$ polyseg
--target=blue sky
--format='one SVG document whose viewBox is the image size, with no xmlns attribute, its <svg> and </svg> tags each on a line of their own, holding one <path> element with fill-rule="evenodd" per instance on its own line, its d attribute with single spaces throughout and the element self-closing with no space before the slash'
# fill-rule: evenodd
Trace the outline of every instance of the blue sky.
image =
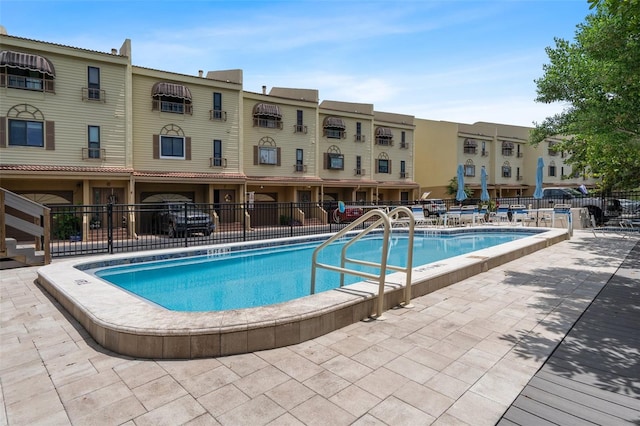
<svg viewBox="0 0 640 426">
<path fill-rule="evenodd" d="M 402 0 L 390 1 L 350 0 L 193 1 L 147 0 L 110 1 L 104 0 L 64 1 L 2 0 L 0 4 L 0 22 L 11 35 L 106 52 L 120 47 L 126 38 L 132 39 L 132 62 L 136 65 L 196 76 L 199 70 L 243 69 L 245 91 L 261 92 L 262 85 L 319 90 L 321 100 L 373 103 L 375 110 L 413 115 L 420 118 L 468 123 L 479 121 L 528 126 L 562 110 L 563 106 L 535 103 L 535 80 L 543 75 L 543 65 L 549 61 L 544 48 L 554 45 L 554 36 L 573 41 L 577 25 L 583 23 L 589 11 L 587 0 Z"/>
</svg>

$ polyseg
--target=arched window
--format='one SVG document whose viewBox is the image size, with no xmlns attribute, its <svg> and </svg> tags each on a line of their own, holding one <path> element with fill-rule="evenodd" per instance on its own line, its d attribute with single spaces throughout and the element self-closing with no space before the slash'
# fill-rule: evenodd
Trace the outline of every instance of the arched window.
<svg viewBox="0 0 640 426">
<path fill-rule="evenodd" d="M 510 178 L 511 176 L 511 169 L 512 169 L 509 163 L 510 162 L 504 162 L 502 166 L 502 177 L 505 178 Z"/>
<path fill-rule="evenodd" d="M 48 150 L 55 150 L 55 130 L 53 121 L 46 121 L 42 112 L 37 108 L 28 104 L 19 104 L 10 108 L 7 114 L 8 146 L 38 147 L 43 147 Z M 4 147 L 7 143 L 3 137 L 0 141 L 0 146 Z M 4 117 L 1 122 L 0 127 L 5 127 Z"/>
<path fill-rule="evenodd" d="M 326 153 L 324 155 L 324 168 L 331 170 L 344 170 L 344 156 L 341 152 L 339 146 L 333 145 L 328 148 Z"/>
<path fill-rule="evenodd" d="M 271 165 L 280 166 L 280 148 L 276 146 L 276 143 L 274 139 L 270 137 L 263 137 L 259 140 L 258 145 L 254 146 L 254 165 Z"/>
<path fill-rule="evenodd" d="M 376 160 L 376 164 L 375 169 L 376 169 L 376 173 L 383 174 L 390 174 L 391 172 L 391 161 L 388 156 L 387 153 L 383 152 L 382 153 L 381 152 Z"/>
<path fill-rule="evenodd" d="M 467 160 L 464 166 L 464 176 L 467 177 L 474 177 L 475 175 L 475 165 L 474 165 L 472 160 L 468 159 L 470 160 Z"/>
<path fill-rule="evenodd" d="M 168 124 L 162 128 L 159 134 L 153 136 L 153 156 L 157 159 L 172 159 L 191 160 L 191 138 L 185 136 L 185 134 L 181 127 L 175 124 Z"/>
</svg>

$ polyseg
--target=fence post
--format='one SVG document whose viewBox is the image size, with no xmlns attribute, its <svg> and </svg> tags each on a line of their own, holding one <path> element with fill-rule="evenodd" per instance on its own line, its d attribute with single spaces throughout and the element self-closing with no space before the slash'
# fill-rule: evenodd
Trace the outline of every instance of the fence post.
<svg viewBox="0 0 640 426">
<path fill-rule="evenodd" d="M 290 213 L 289 215 L 290 219 L 290 237 L 294 236 L 293 235 L 294 219 L 294 206 L 293 202 L 291 202 L 289 203 Z"/>
<path fill-rule="evenodd" d="M 183 220 L 184 226 L 184 247 L 187 248 L 188 246 L 188 210 L 187 212 L 188 207 L 189 207 L 187 202 L 184 202 L 184 210 L 183 208 L 184 214 Z"/>
<path fill-rule="evenodd" d="M 107 234 L 108 252 L 113 255 L 113 203 L 109 202 L 107 205 Z"/>
</svg>

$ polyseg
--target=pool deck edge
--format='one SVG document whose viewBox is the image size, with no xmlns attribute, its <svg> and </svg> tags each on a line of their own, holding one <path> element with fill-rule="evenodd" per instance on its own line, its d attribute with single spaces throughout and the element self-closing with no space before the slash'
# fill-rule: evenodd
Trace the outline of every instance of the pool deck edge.
<svg viewBox="0 0 640 426">
<path fill-rule="evenodd" d="M 363 282 L 272 306 L 219 312 L 173 312 L 154 306 L 104 283 L 97 278 L 75 268 L 74 265 L 88 262 L 87 257 L 53 263 L 38 270 L 38 283 L 75 318 L 100 345 L 119 354 L 141 358 L 172 359 L 215 357 L 275 348 L 300 343 L 371 317 L 377 296 L 377 283 Z M 524 256 L 569 238 L 566 230 L 553 229 L 540 234 L 432 264 L 414 268 L 412 272 L 412 298 L 427 294 L 520 257 Z M 403 273 L 388 275 L 384 302 L 385 310 L 402 305 L 404 292 Z"/>
</svg>

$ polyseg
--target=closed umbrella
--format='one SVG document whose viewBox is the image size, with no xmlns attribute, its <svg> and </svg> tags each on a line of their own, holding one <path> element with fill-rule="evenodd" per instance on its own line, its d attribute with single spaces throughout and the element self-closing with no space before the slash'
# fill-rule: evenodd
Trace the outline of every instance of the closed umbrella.
<svg viewBox="0 0 640 426">
<path fill-rule="evenodd" d="M 457 171 L 457 181 L 458 187 L 456 197 L 457 201 L 461 202 L 467 198 L 467 196 L 464 190 L 464 172 L 463 165 L 459 163 Z"/>
<path fill-rule="evenodd" d="M 488 202 L 490 198 L 487 187 L 487 175 L 486 171 L 484 167 L 482 167 L 481 172 L 481 194 L 480 198 L 482 202 Z"/>
<path fill-rule="evenodd" d="M 536 179 L 536 186 L 535 191 L 533 195 L 535 199 L 541 199 L 543 195 L 543 176 L 544 162 L 542 157 L 539 157 L 537 162 Z"/>
</svg>

